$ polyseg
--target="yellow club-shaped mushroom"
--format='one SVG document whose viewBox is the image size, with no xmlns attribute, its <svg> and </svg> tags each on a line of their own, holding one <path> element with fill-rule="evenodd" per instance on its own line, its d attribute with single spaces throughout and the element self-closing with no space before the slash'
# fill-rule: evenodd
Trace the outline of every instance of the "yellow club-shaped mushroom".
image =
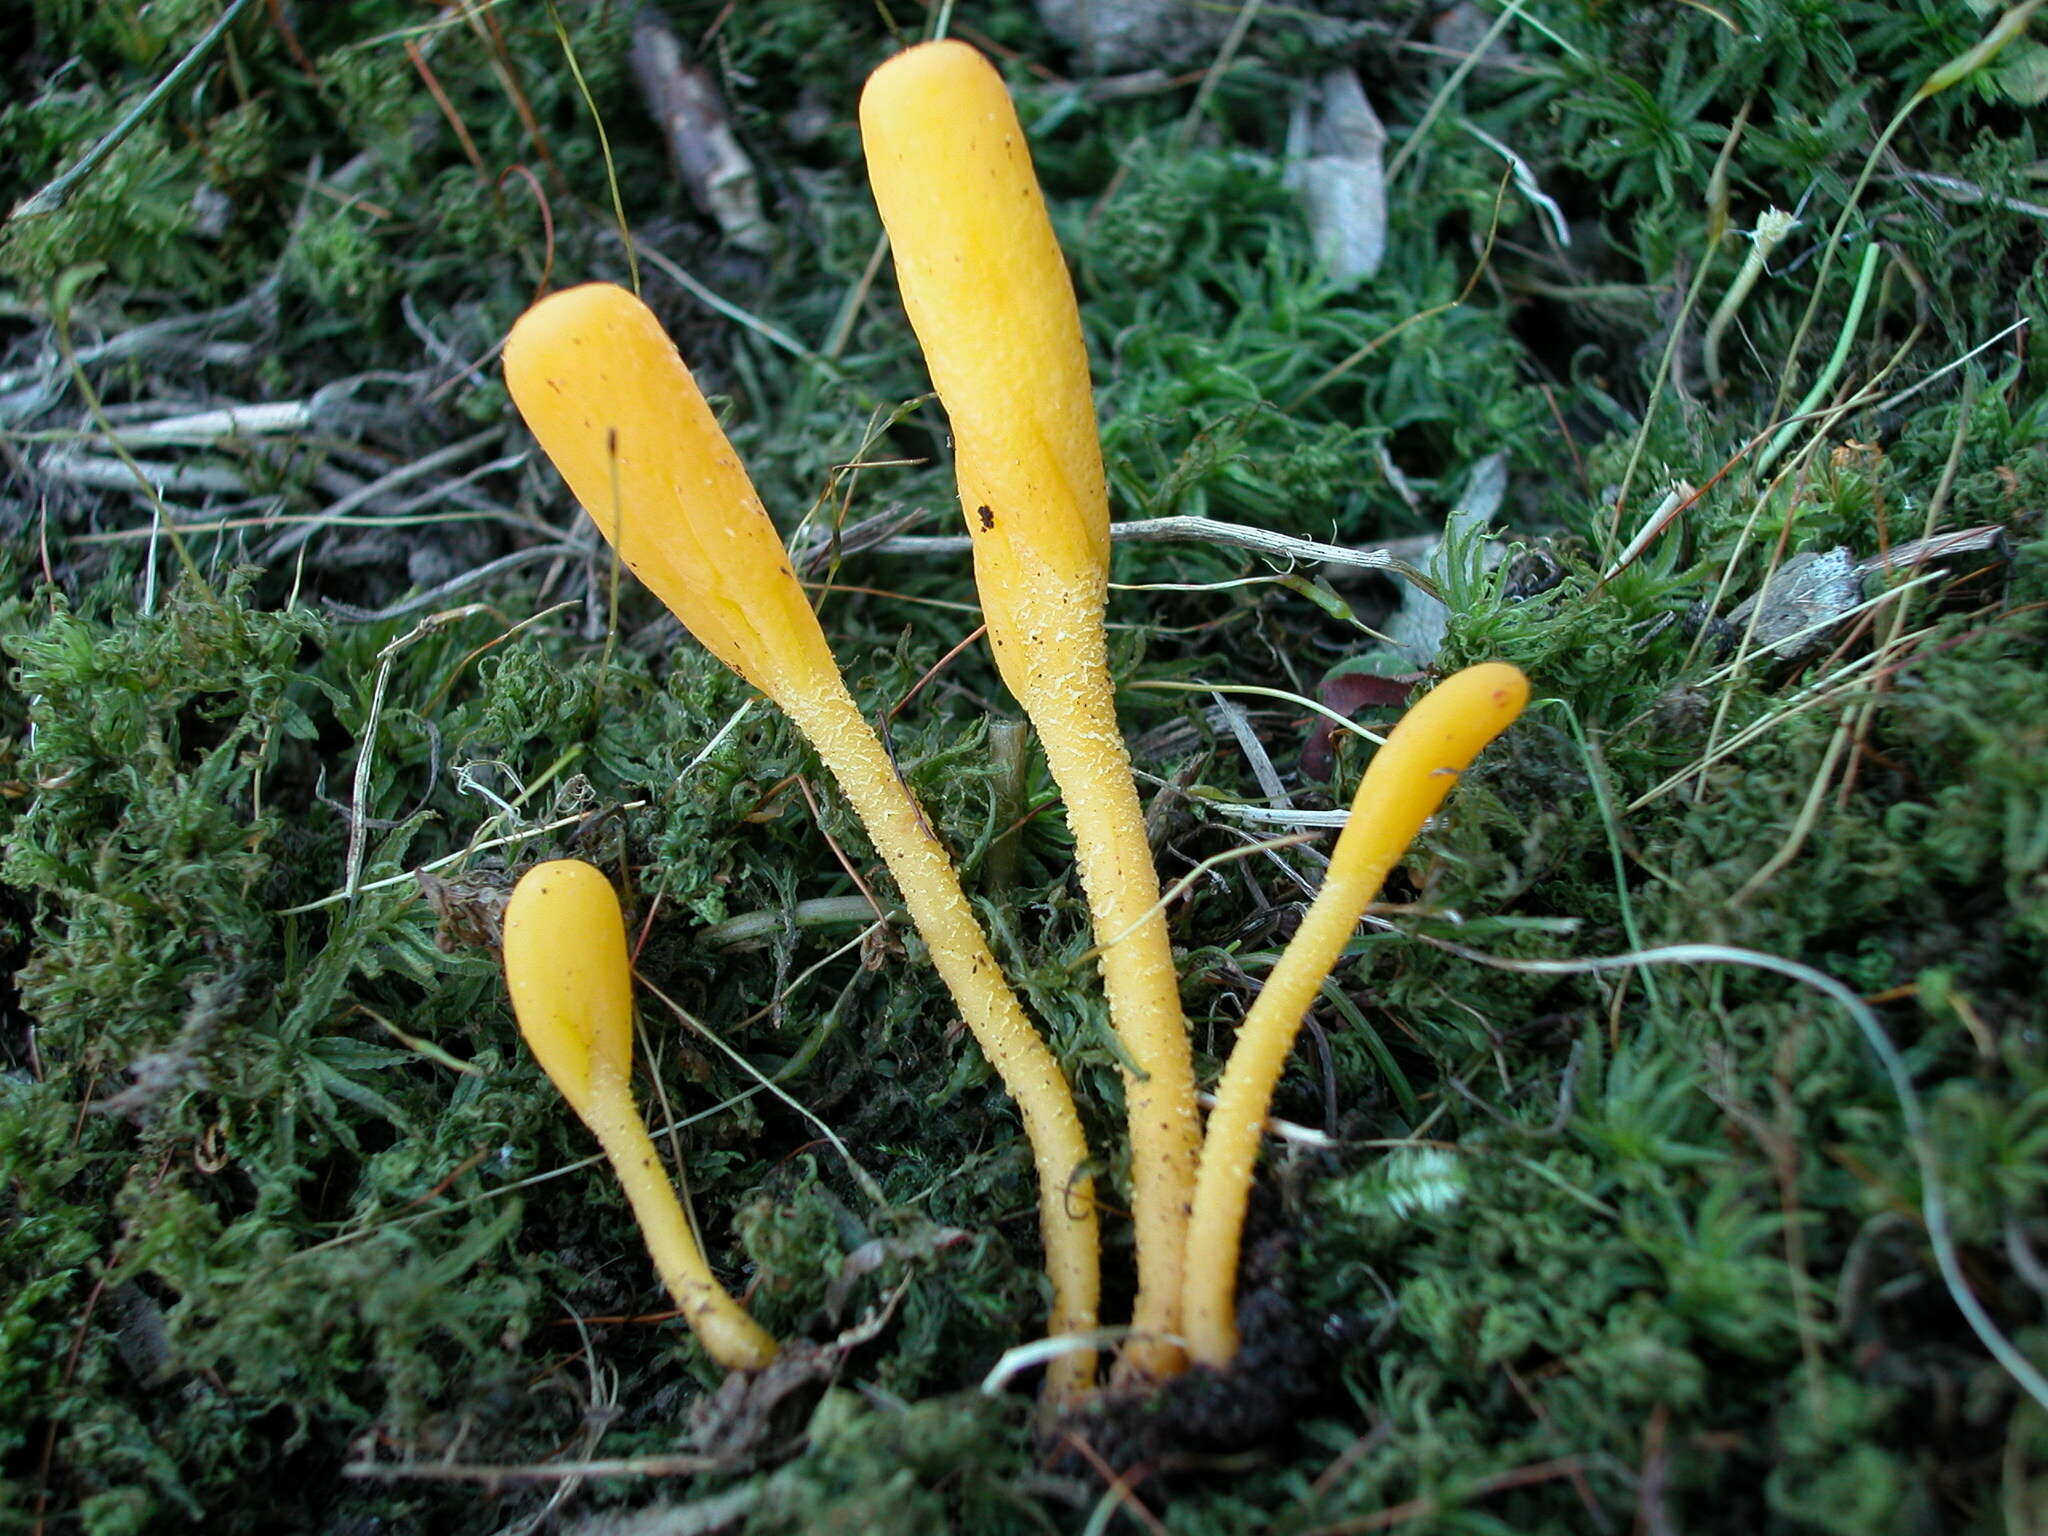
<svg viewBox="0 0 2048 1536">
<path fill-rule="evenodd" d="M 813 745 L 865 825 L 968 1028 L 1018 1105 L 1035 1158 L 1055 1335 L 1091 1331 L 1097 1323 L 1099 1240 L 1087 1145 L 1065 1075 L 1000 972 L 951 864 L 840 677 L 827 642 L 751 481 L 660 323 L 639 299 L 612 284 L 591 284 L 549 296 L 521 317 L 505 345 L 505 373 L 512 396 L 539 443 L 621 558 L 706 647 L 780 706 Z M 1093 1384 L 1093 1354 L 1077 1349 L 1052 1361 L 1046 1387 L 1054 1399 L 1072 1400 Z"/>
<path fill-rule="evenodd" d="M 547 1075 L 599 1142 L 628 1197 L 662 1281 L 708 1354 L 728 1370 L 760 1370 L 777 1357 L 777 1344 L 720 1285 L 706 1264 L 636 1106 L 630 1084 L 633 1054 L 631 969 L 621 911 L 611 884 L 598 869 L 577 860 L 558 860 L 537 865 L 521 878 L 503 914 L 503 956 L 508 989 L 522 1034 Z"/>
<path fill-rule="evenodd" d="M 1112 1023 L 1134 1070 L 1125 1073 L 1139 1280 L 1126 1366 L 1151 1377 L 1176 1370 L 1182 1254 L 1198 1141 L 1191 1058 L 1156 872 L 1115 711 L 1104 629 L 1109 550 L 1107 498 L 1086 353 L 1073 289 L 1040 192 L 1022 130 L 1001 78 L 982 54 L 956 41 L 917 45 L 879 66 L 865 85 L 859 115 L 872 188 L 893 250 L 900 292 L 952 430 L 959 494 L 973 544 L 980 601 L 1001 676 L 1032 719 L 1063 797 L 1098 941 Z"/>
<path fill-rule="evenodd" d="M 1263 1124 L 1300 1023 L 1387 875 L 1478 753 L 1516 719 L 1528 699 L 1528 682 L 1518 668 L 1494 661 L 1459 671 L 1422 698 L 1399 720 L 1367 767 L 1320 891 L 1245 1018 L 1225 1068 L 1203 1142 L 1188 1247 L 1182 1323 L 1197 1363 L 1219 1366 L 1228 1362 L 1238 1349 L 1234 1296 L 1242 1230 Z"/>
</svg>

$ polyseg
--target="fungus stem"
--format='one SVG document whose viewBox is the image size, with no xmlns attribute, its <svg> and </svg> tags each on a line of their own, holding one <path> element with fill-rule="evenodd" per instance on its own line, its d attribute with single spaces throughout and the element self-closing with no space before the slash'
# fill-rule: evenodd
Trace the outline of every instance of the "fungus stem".
<svg viewBox="0 0 2048 1536">
<path fill-rule="evenodd" d="M 1185 1365 L 1178 1343 L 1185 1235 L 1199 1143 L 1192 1060 L 1160 887 L 1128 754 L 1116 718 L 1099 597 L 1048 589 L 1014 594 L 1012 612 L 1018 629 L 992 627 L 1004 676 L 1038 730 L 1050 771 L 1062 794 L 1093 926 L 1110 1019 L 1130 1065 L 1124 1073 L 1138 1279 L 1130 1335 L 1119 1356 L 1122 1372 L 1143 1380 L 1171 1376 Z"/>
<path fill-rule="evenodd" d="M 992 954 L 947 852 L 936 842 L 876 735 L 834 673 L 830 685 L 777 699 L 829 768 L 891 873 L 935 966 L 986 1056 L 1018 1105 L 1037 1168 L 1046 1269 L 1056 1298 L 1047 1331 L 1054 1336 L 1094 1329 L 1099 1281 L 1099 1244 L 1088 1148 L 1065 1076 L 1048 1047 L 1030 1023 Z M 1086 1389 L 1093 1372 L 1093 1356 L 1083 1352 L 1055 1358 L 1048 1377 L 1066 1379 L 1058 1395 Z"/>
<path fill-rule="evenodd" d="M 1195 1361 L 1214 1366 L 1226 1364 L 1238 1349 L 1234 1296 L 1243 1223 L 1262 1131 L 1275 1089 L 1304 1016 L 1387 875 L 1478 753 L 1516 718 L 1528 699 L 1528 682 L 1516 668 L 1496 661 L 1461 670 L 1422 698 L 1398 722 L 1368 766 L 1320 890 L 1241 1026 L 1216 1094 L 1202 1147 L 1189 1233 L 1182 1325 Z"/>
</svg>

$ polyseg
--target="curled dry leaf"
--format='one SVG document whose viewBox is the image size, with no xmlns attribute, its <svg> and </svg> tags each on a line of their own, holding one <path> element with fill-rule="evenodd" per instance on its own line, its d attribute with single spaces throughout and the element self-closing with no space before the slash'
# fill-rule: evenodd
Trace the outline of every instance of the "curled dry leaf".
<svg viewBox="0 0 2048 1536">
<path fill-rule="evenodd" d="M 496 948 L 501 941 L 503 914 L 513 883 L 510 873 L 500 869 L 467 871 L 445 880 L 427 869 L 414 871 L 421 895 L 436 919 L 436 946 L 445 954 L 472 948 Z"/>
<path fill-rule="evenodd" d="M 1332 278 L 1345 285 L 1367 280 L 1377 273 L 1385 255 L 1387 218 L 1384 172 L 1385 131 L 1355 73 L 1347 69 L 1326 72 L 1317 85 L 1317 104 L 1299 103 L 1289 135 L 1291 153 L 1300 156 L 1288 167 L 1287 182 L 1301 196 L 1319 258 Z"/>
<path fill-rule="evenodd" d="M 1823 552 L 1804 551 L 1789 558 L 1757 593 L 1731 612 L 1727 623 L 1739 634 L 1749 632 L 1754 620 L 1753 645 L 1791 662 L 1825 649 L 1831 642 L 1833 623 L 1862 599 L 1862 584 L 1848 549 L 1839 546 Z"/>
<path fill-rule="evenodd" d="M 881 1304 L 828 1342 L 794 1338 L 763 1371 L 729 1374 L 712 1395 L 695 1399 L 689 1411 L 689 1439 L 694 1447 L 737 1472 L 789 1453 L 797 1441 L 789 1422 L 844 1370 L 848 1355 L 883 1334 L 908 1291 L 908 1282 L 898 1285 Z"/>
<path fill-rule="evenodd" d="M 1417 670 L 1391 676 L 1362 671 L 1341 671 L 1326 676 L 1317 688 L 1318 701 L 1351 719 L 1368 710 L 1397 710 L 1428 674 Z M 1335 725 L 1327 716 L 1315 715 L 1301 753 L 1300 770 L 1305 779 L 1326 780 L 1335 765 Z"/>
<path fill-rule="evenodd" d="M 1914 539 L 1856 561 L 1842 545 L 1823 551 L 1803 551 L 1788 558 L 1758 592 L 1732 610 L 1720 632 L 1730 638 L 1753 632 L 1751 646 L 1793 664 L 1810 659 L 1836 643 L 1842 619 L 1881 592 L 1889 580 L 1936 574 L 1934 602 L 1942 609 L 1987 600 L 2003 581 L 2011 558 L 2004 530 L 1995 524 Z"/>
</svg>

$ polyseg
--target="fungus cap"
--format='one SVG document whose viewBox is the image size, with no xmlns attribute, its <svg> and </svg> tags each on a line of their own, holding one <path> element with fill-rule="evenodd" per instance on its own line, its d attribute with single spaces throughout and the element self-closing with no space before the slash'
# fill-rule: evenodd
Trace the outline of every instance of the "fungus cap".
<svg viewBox="0 0 2048 1536">
<path fill-rule="evenodd" d="M 914 46 L 877 67 L 862 90 L 860 120 L 871 186 L 892 245 L 902 299 L 953 431 L 961 497 L 986 603 L 992 575 L 1017 583 L 1104 581 L 1108 567 L 1108 505 L 1086 350 L 1071 282 L 1009 93 L 994 65 L 966 43 L 946 39 Z"/>
<path fill-rule="evenodd" d="M 521 878 L 503 913 L 503 955 L 507 984 L 520 1029 L 537 1061 L 579 1116 L 588 1122 L 603 1097 L 602 1087 L 624 1087 L 631 1075 L 633 1007 L 631 969 L 622 914 L 612 884 L 599 870 L 579 860 L 565 859 L 538 864 Z"/>
<path fill-rule="evenodd" d="M 706 648 L 770 697 L 835 666 L 817 621 L 790 565 L 788 554 L 748 475 L 666 332 L 642 300 L 614 284 L 591 283 L 554 293 L 531 307 L 515 324 L 503 349 L 506 384 L 535 438 L 626 567 L 642 580 Z"/>
</svg>

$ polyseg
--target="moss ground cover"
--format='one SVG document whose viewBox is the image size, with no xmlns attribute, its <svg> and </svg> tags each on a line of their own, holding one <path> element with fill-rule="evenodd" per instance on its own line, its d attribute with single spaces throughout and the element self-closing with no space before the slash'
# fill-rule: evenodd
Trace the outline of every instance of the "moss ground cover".
<svg viewBox="0 0 2048 1536">
<path fill-rule="evenodd" d="M 915 540 L 959 533 L 945 429 L 878 247 L 853 110 L 864 73 L 937 16 L 831 2 L 654 8 L 720 98 L 768 228 L 729 234 L 684 190 L 632 62 L 649 17 L 604 4 L 29 4 L 0 19 L 0 206 L 58 190 L 0 228 L 0 953 L 0 1531 L 888 1530 L 2021 1532 L 2048 1525 L 2048 1412 L 2023 1378 L 2048 1366 L 2048 535 L 2047 11 L 1962 0 L 1199 7 L 1147 56 L 1107 62 L 1016 3 L 958 4 L 944 19 L 1003 64 L 1077 281 L 1117 522 L 1189 516 L 1396 556 L 1420 576 L 1269 558 L 1228 541 L 1118 543 L 1110 617 L 1115 670 L 1204 1087 L 1318 880 L 1312 813 L 1347 804 L 1369 745 L 1312 750 L 1318 698 L 1388 721 L 1413 674 L 1506 659 L 1536 693 L 1391 882 L 1294 1051 L 1244 1245 L 1242 1368 L 1101 1406 L 1041 1438 L 1027 1393 L 979 1385 L 1045 1318 L 1030 1149 L 907 929 L 860 827 L 798 735 L 613 568 L 510 410 L 492 350 L 538 290 L 638 273 L 799 554 L 827 633 L 1069 1075 L 1101 1159 L 1109 1318 L 1131 1303 L 1122 1079 L 1060 806 L 975 630 L 967 552 Z M 624 894 L 642 980 L 640 1101 L 690 1195 L 712 1265 L 797 1362 L 738 1395 L 670 1317 L 625 1204 L 515 1035 L 494 952 L 496 915 L 519 869 L 562 855 L 596 862 Z M 1354 70 L 1385 126 L 1385 258 L 1370 279 L 1331 280 L 1289 164 L 1332 69 Z M 1835 980 L 1901 1054 L 1897 1076 L 1816 976 Z M 1767 209 L 1797 222 L 1751 264 Z M 1672 964 L 1589 964 L 1682 945 Z"/>
</svg>

